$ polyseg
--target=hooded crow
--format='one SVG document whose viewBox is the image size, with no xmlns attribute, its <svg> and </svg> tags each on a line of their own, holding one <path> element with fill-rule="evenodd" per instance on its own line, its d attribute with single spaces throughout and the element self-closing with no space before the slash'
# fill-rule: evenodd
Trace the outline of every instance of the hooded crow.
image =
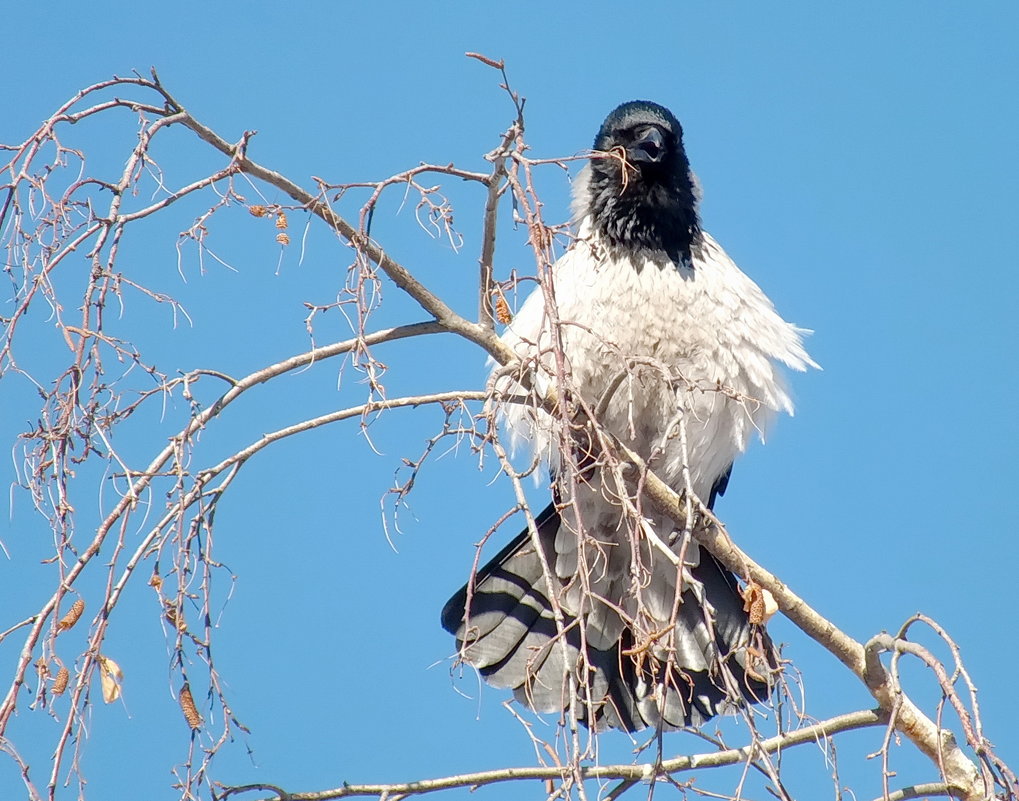
<svg viewBox="0 0 1019 801">
<path fill-rule="evenodd" d="M 610 462 L 577 433 L 591 419 L 644 458 L 666 483 L 711 507 L 727 487 L 733 461 L 776 412 L 793 410 L 780 365 L 800 371 L 815 365 L 802 346 L 803 330 L 783 320 L 763 292 L 701 227 L 697 211 L 698 185 L 684 150 L 681 124 L 667 108 L 645 100 L 621 104 L 607 117 L 594 142 L 595 155 L 574 184 L 575 243 L 551 268 L 548 285 L 530 294 L 503 337 L 530 370 L 535 388 L 554 387 L 578 413 L 568 421 L 507 397 L 525 393 L 511 375 L 496 377 L 501 415 L 516 443 L 524 440 L 551 466 L 554 501 L 489 563 L 444 606 L 441 625 L 457 638 L 461 656 L 493 686 L 513 689 L 517 699 L 541 714 L 568 710 L 587 726 L 635 731 L 650 726 L 665 729 L 698 726 L 714 716 L 769 696 L 777 661 L 764 626 L 750 623 L 737 579 L 668 518 L 643 504 L 631 477 Z"/>
</svg>

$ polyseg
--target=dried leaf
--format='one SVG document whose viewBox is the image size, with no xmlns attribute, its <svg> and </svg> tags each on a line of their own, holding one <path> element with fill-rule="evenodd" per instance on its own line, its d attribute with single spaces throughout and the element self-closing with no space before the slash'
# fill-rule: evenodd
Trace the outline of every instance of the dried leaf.
<svg viewBox="0 0 1019 801">
<path fill-rule="evenodd" d="M 165 611 L 165 618 L 178 632 L 185 632 L 187 628 L 187 624 L 182 611 L 172 602 L 166 600 Z"/>
<path fill-rule="evenodd" d="M 75 600 L 67 614 L 61 619 L 57 625 L 58 632 L 66 631 L 74 626 L 80 618 L 84 610 L 85 606 L 84 601 L 80 598 Z"/>
<path fill-rule="evenodd" d="M 101 655 L 98 658 L 102 691 L 105 703 L 109 704 L 117 700 L 121 695 L 122 690 L 121 686 L 123 679 L 123 673 L 118 664 L 111 659 Z"/>
<path fill-rule="evenodd" d="M 162 578 L 156 573 L 153 573 L 149 581 L 149 585 L 153 587 L 158 593 L 162 586 L 163 582 Z"/>
<path fill-rule="evenodd" d="M 186 721 L 191 729 L 199 729 L 202 723 L 202 718 L 197 709 L 188 683 L 184 683 L 179 695 L 179 702 Z"/>
<path fill-rule="evenodd" d="M 765 616 L 763 622 L 767 622 L 772 617 L 779 611 L 779 606 L 773 595 L 766 589 L 762 589 L 762 593 L 764 602 L 764 612 Z"/>
<path fill-rule="evenodd" d="M 753 680 L 763 683 L 769 683 L 768 675 L 771 675 L 772 671 L 767 659 L 758 649 L 752 647 L 747 649 L 747 663 L 745 668 L 747 676 Z"/>
</svg>

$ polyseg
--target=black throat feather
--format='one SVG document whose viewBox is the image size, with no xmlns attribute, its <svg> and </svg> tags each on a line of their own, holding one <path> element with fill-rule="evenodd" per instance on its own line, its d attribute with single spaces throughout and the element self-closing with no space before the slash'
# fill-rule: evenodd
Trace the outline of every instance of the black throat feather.
<svg viewBox="0 0 1019 801">
<path fill-rule="evenodd" d="M 596 229 L 611 248 L 625 252 L 646 251 L 664 251 L 674 264 L 691 267 L 693 251 L 700 245 L 701 231 L 696 206 L 698 199 L 686 156 L 680 152 L 671 154 L 670 159 L 652 171 L 645 165 L 633 166 L 611 156 L 594 159 L 589 187 L 589 214 Z"/>
</svg>

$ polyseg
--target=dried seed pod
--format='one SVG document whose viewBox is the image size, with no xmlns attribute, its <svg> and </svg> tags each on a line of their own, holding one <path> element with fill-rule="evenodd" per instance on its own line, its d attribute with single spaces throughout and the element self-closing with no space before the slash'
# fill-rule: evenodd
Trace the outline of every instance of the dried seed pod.
<svg viewBox="0 0 1019 801">
<path fill-rule="evenodd" d="M 149 585 L 156 589 L 157 593 L 161 589 L 163 582 L 162 578 L 156 573 L 153 573 L 149 581 Z"/>
<path fill-rule="evenodd" d="M 276 241 L 280 244 L 285 246 L 290 244 L 290 239 L 288 233 L 282 232 L 277 234 Z"/>
<path fill-rule="evenodd" d="M 250 205 L 249 208 L 249 213 L 257 217 L 262 217 L 266 215 L 268 211 L 264 205 Z"/>
<path fill-rule="evenodd" d="M 62 694 L 66 691 L 69 681 L 69 670 L 65 667 L 61 667 L 56 676 L 52 688 L 52 694 L 58 696 Z"/>
<path fill-rule="evenodd" d="M 188 684 L 186 682 L 181 689 L 179 696 L 179 702 L 185 719 L 190 728 L 194 730 L 200 728 L 202 722 L 202 718 L 197 709 Z"/>
<path fill-rule="evenodd" d="M 279 212 L 276 217 L 275 225 L 278 229 L 283 230 L 287 229 L 288 225 L 288 220 L 286 214 L 283 212 Z"/>
<path fill-rule="evenodd" d="M 74 626 L 80 618 L 84 610 L 85 606 L 84 601 L 80 598 L 75 600 L 71 607 L 65 616 L 61 619 L 57 625 L 58 632 L 66 631 Z"/>
<path fill-rule="evenodd" d="M 495 313 L 497 318 L 500 323 L 507 324 L 512 321 L 512 316 L 507 301 L 501 295 L 496 299 L 495 308 Z"/>
</svg>

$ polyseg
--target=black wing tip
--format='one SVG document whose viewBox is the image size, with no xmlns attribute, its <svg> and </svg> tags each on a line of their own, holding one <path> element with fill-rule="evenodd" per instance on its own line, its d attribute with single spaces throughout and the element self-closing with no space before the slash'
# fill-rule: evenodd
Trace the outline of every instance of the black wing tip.
<svg viewBox="0 0 1019 801">
<path fill-rule="evenodd" d="M 707 506 L 709 510 L 713 510 L 717 498 L 725 494 L 727 488 L 730 481 L 733 467 L 732 462 L 726 469 L 717 479 L 711 489 Z"/>
<path fill-rule="evenodd" d="M 465 585 L 446 602 L 441 611 L 440 620 L 443 629 L 455 637 L 462 624 L 466 606 L 467 586 Z"/>
</svg>

